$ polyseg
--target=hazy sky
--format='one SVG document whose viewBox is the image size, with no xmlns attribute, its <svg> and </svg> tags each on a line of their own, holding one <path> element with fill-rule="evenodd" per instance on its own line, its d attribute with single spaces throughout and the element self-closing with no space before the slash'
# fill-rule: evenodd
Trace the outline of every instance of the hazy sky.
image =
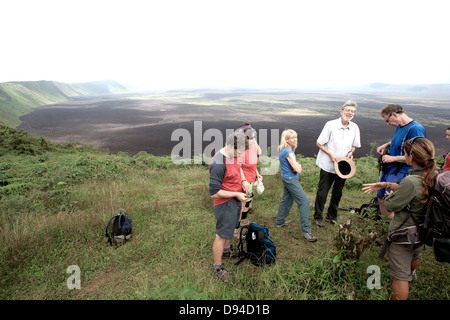
<svg viewBox="0 0 450 320">
<path fill-rule="evenodd" d="M 342 85 L 377 82 L 398 83 L 450 83 L 449 2 L 445 0 L 438 1 L 360 0 L 310 0 L 306 1 L 192 0 L 125 0 L 1 0 L 0 82 L 27 80 L 52 80 L 64 82 L 84 82 L 107 79 L 113 79 L 123 83 L 135 83 L 151 89 L 164 89 L 186 87 L 285 87 Z"/>
</svg>

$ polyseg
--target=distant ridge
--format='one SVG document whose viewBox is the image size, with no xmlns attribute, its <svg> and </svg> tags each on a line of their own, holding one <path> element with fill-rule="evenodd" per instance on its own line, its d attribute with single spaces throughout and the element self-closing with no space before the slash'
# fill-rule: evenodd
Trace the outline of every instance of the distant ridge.
<svg viewBox="0 0 450 320">
<path fill-rule="evenodd" d="M 112 80 L 96 81 L 84 83 L 67 83 L 43 80 L 41 81 L 22 81 L 6 82 L 0 83 L 0 121 L 2 121 L 7 125 L 14 127 L 18 126 L 20 123 L 19 117 L 28 113 L 35 107 L 51 103 L 69 101 L 72 97 L 86 95 L 114 94 L 127 92 L 126 88 L 116 81 Z"/>
<path fill-rule="evenodd" d="M 450 84 L 400 84 L 378 83 L 368 83 L 370 84 L 352 85 L 346 85 L 323 88 L 326 91 L 335 91 L 356 92 L 354 93 L 360 92 L 370 94 L 404 94 L 425 95 L 450 96 Z"/>
</svg>

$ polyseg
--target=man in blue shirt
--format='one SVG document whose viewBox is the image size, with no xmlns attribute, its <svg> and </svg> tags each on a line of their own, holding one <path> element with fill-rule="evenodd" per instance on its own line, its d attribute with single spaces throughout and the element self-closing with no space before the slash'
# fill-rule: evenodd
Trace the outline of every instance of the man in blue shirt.
<svg viewBox="0 0 450 320">
<path fill-rule="evenodd" d="M 401 106 L 397 104 L 387 104 L 381 111 L 381 116 L 387 124 L 396 128 L 393 138 L 388 142 L 378 147 L 376 152 L 382 155 L 383 171 L 379 182 L 384 182 L 399 183 L 405 176 L 409 175 L 409 171 L 413 168 L 406 164 L 404 149 L 404 145 L 408 140 L 418 136 L 426 138 L 426 132 L 423 126 L 408 116 L 406 114 Z M 384 199 L 386 192 L 391 190 L 379 189 L 377 193 L 378 202 L 380 206 L 380 210 L 384 217 L 391 218 L 393 214 L 388 213 L 384 205 Z"/>
</svg>

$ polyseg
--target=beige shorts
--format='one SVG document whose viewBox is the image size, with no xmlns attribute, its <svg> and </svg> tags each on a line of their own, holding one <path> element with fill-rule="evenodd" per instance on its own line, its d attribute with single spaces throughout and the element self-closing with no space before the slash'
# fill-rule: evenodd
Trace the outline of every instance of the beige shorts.
<svg viewBox="0 0 450 320">
<path fill-rule="evenodd" d="M 411 263 L 421 258 L 421 252 L 424 246 L 425 245 L 420 245 L 412 249 L 410 245 L 391 243 L 388 250 L 390 266 L 390 273 L 392 277 L 398 280 L 405 281 L 412 281 L 411 270 Z"/>
</svg>

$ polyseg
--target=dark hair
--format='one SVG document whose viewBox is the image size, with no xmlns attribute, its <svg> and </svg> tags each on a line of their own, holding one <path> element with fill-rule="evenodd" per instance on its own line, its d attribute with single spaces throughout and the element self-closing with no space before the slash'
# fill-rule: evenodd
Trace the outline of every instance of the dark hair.
<svg viewBox="0 0 450 320">
<path fill-rule="evenodd" d="M 226 141 L 226 145 L 231 146 L 233 146 L 234 150 L 237 150 L 243 147 L 245 147 L 245 150 L 249 149 L 248 148 L 248 141 L 245 134 L 241 132 L 234 132 L 227 137 Z"/>
<path fill-rule="evenodd" d="M 387 104 L 381 111 L 381 115 L 390 115 L 395 112 L 395 113 L 399 114 L 404 112 L 402 107 L 398 104 Z"/>
<path fill-rule="evenodd" d="M 246 122 L 243 123 L 242 122 L 237 130 L 239 132 L 243 132 L 247 137 L 247 139 L 249 139 L 256 136 L 256 130 L 252 128 L 250 123 Z"/>
<path fill-rule="evenodd" d="M 421 137 L 416 137 L 411 139 L 406 142 L 404 147 L 405 153 L 412 157 L 415 162 L 422 167 L 424 171 L 422 175 L 422 183 L 424 187 L 423 195 L 425 196 L 425 202 L 427 201 L 429 196 L 428 187 L 434 187 L 434 179 L 436 175 L 435 171 L 437 166 L 435 159 L 435 151 L 433 143 L 429 140 L 425 138 Z"/>
</svg>

